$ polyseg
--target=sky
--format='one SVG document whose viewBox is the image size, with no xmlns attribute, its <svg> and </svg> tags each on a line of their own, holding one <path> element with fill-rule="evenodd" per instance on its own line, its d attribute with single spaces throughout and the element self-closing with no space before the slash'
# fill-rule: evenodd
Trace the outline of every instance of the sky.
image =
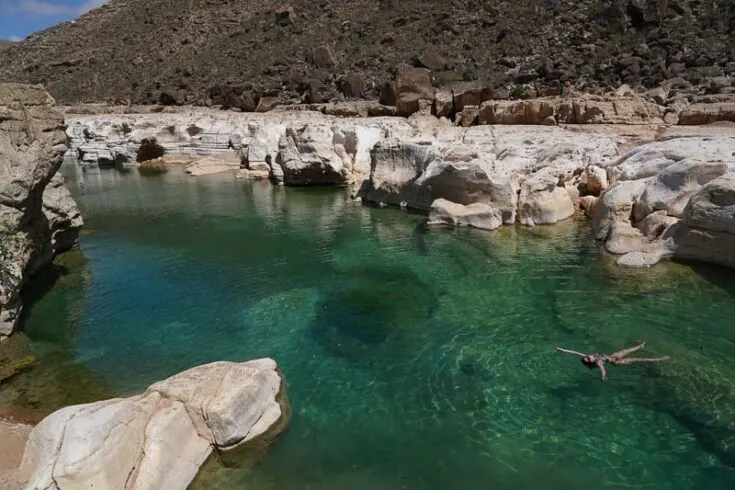
<svg viewBox="0 0 735 490">
<path fill-rule="evenodd" d="M 20 40 L 32 33 L 52 26 L 62 21 L 71 20 L 88 11 L 105 3 L 108 0 L 0 0 L 0 39 Z"/>
</svg>

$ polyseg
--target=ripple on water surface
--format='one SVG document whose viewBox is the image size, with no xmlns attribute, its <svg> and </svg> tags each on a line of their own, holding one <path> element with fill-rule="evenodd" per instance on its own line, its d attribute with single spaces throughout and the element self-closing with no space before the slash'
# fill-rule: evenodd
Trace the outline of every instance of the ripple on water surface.
<svg viewBox="0 0 735 490">
<path fill-rule="evenodd" d="M 735 348 L 732 331 L 735 314 L 735 274 L 717 268 L 666 264 L 644 271 L 622 270 L 599 251 L 585 225 L 573 222 L 532 229 L 505 228 L 496 232 L 424 230 L 421 216 L 360 206 L 339 190 L 274 188 L 266 184 L 243 184 L 216 177 L 192 179 L 175 170 L 156 176 L 99 171 L 70 176 L 86 183 L 83 196 L 74 188 L 87 222 L 79 260 L 65 266 L 59 280 L 27 309 L 24 326 L 42 362 L 0 389 L 0 400 L 52 408 L 56 404 L 90 400 L 103 393 L 129 394 L 189 366 L 219 359 L 244 360 L 267 355 L 277 359 L 286 377 L 294 416 L 289 429 L 265 457 L 228 470 L 210 461 L 193 488 L 311 489 L 574 489 L 579 488 L 730 489 L 735 481 Z M 556 346 L 609 353 L 647 339 L 647 354 L 673 356 L 666 364 L 610 368 L 608 383 L 601 383 L 574 358 L 553 352 Z M 49 376 L 60 365 L 66 377 Z"/>
</svg>

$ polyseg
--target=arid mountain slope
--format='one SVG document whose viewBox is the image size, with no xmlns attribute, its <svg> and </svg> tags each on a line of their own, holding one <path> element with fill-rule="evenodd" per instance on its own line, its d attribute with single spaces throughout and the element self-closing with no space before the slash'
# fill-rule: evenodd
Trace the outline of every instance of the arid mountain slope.
<svg viewBox="0 0 735 490">
<path fill-rule="evenodd" d="M 284 102 L 316 102 L 336 98 L 378 98 L 381 84 L 392 79 L 396 68 L 405 62 L 430 67 L 437 87 L 458 80 L 482 80 L 498 90 L 499 96 L 513 95 L 518 84 L 530 83 L 540 90 L 558 90 L 559 84 L 569 81 L 592 88 L 614 86 L 624 83 L 649 88 L 676 76 L 697 85 L 722 75 L 735 75 L 735 0 L 526 0 L 504 1 L 474 0 L 295 0 L 285 1 L 241 0 L 114 0 L 70 23 L 64 23 L 1 49 L 0 80 L 43 83 L 59 102 L 108 101 L 142 103 L 228 103 L 234 96 L 245 109 L 264 94 L 277 95 Z"/>
</svg>

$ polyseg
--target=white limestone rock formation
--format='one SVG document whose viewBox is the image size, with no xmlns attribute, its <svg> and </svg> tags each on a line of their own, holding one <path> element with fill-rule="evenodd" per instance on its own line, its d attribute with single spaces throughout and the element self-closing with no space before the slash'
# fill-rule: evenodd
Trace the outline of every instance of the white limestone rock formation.
<svg viewBox="0 0 735 490">
<path fill-rule="evenodd" d="M 221 172 L 235 168 L 228 155 L 233 149 L 239 160 L 238 177 L 252 179 L 271 178 L 274 182 L 301 185 L 315 184 L 344 185 L 353 183 L 360 185 L 370 171 L 370 149 L 393 128 L 399 128 L 400 134 L 413 131 L 405 119 L 395 118 L 362 119 L 330 116 L 315 112 L 264 114 L 214 112 L 203 109 L 191 113 L 77 116 L 72 116 L 67 132 L 80 165 L 96 165 L 102 167 L 135 165 L 140 162 L 140 148 L 145 141 L 153 141 L 160 149 L 161 154 L 189 155 L 194 161 L 209 157 L 204 165 L 192 165 L 192 174 L 211 173 L 217 170 L 213 164 L 217 159 L 229 161 L 227 166 L 218 166 Z M 287 166 L 288 174 L 281 177 L 284 161 L 290 162 Z M 287 144 L 288 138 L 292 139 L 292 145 Z M 279 162 L 279 153 L 283 160 Z"/>
<path fill-rule="evenodd" d="M 596 203 L 590 213 L 596 238 L 604 241 L 608 251 L 623 255 L 617 262 L 622 265 L 637 267 L 650 266 L 665 258 L 687 258 L 729 265 L 733 259 L 725 246 L 733 240 L 730 234 L 717 228 L 715 215 L 727 215 L 728 201 L 717 198 L 710 200 L 709 196 L 728 196 L 726 189 L 735 170 L 735 137 L 680 137 L 647 144 L 632 150 L 608 167 L 607 172 L 612 184 Z M 701 221 L 697 219 L 699 209 L 708 209 Z"/>
<path fill-rule="evenodd" d="M 735 171 L 713 180 L 701 187 L 690 199 L 684 211 L 684 217 L 673 235 L 675 257 L 679 258 L 713 263 L 730 267 L 735 267 Z"/>
<path fill-rule="evenodd" d="M 593 220 L 592 224 L 597 240 L 606 240 L 617 223 L 624 223 L 629 222 L 633 209 L 634 204 L 638 200 L 645 190 L 646 182 L 642 180 L 635 180 L 633 181 L 622 181 L 615 184 L 608 189 L 597 201 L 593 211 Z"/>
<path fill-rule="evenodd" d="M 182 490 L 188 486 L 212 451 L 225 451 L 260 440 L 272 438 L 287 423 L 287 410 L 281 377 L 273 360 L 262 359 L 243 363 L 219 362 L 193 368 L 151 386 L 142 395 L 63 408 L 47 417 L 31 431 L 21 465 L 20 475 L 28 481 L 26 490 L 153 490 L 157 489 Z"/>
<path fill-rule="evenodd" d="M 664 210 L 670 216 L 681 217 L 686 205 L 693 193 L 706 183 L 728 172 L 728 165 L 724 160 L 712 161 L 705 161 L 695 157 L 675 162 L 667 167 L 647 182 L 646 187 L 640 198 L 636 203 L 634 211 L 634 218 L 636 222 L 640 222 L 647 216 L 655 211 Z"/>
<path fill-rule="evenodd" d="M 67 249 L 75 244 L 82 221 L 75 203 L 59 179 L 52 180 L 62 162 L 66 150 L 63 117 L 54 107 L 55 103 L 42 87 L 16 84 L 0 84 L 0 340 L 14 330 L 22 308 L 20 291 L 29 276 L 50 261 L 54 254 Z"/>
<path fill-rule="evenodd" d="M 529 225 L 555 223 L 574 215 L 576 195 L 570 189 L 577 169 L 601 164 L 617 156 L 617 144 L 612 138 L 589 134 L 578 134 L 556 127 L 504 127 L 478 126 L 465 129 L 436 127 L 432 133 L 423 126 L 419 136 L 403 139 L 382 140 L 373 148 L 371 174 L 361 193 L 363 199 L 382 204 L 403 205 L 426 212 L 434 201 L 441 198 L 463 205 L 483 203 L 501 211 L 503 223 L 510 224 L 517 222 Z"/>
<path fill-rule="evenodd" d="M 82 216 L 71 194 L 64 184 L 63 178 L 57 172 L 46 187 L 43 194 L 43 212 L 49 226 L 51 246 L 54 254 L 58 254 L 70 249 L 77 244 L 80 231 L 84 223 Z"/>
<path fill-rule="evenodd" d="M 366 200 L 381 204 L 403 205 L 405 203 L 414 208 L 426 211 L 435 198 L 430 195 L 422 195 L 420 186 L 415 183 L 425 172 L 430 163 L 438 160 L 439 156 L 430 146 L 400 141 L 396 139 L 389 139 L 378 142 L 373 148 L 371 154 L 371 173 L 361 197 Z M 455 197 L 454 202 L 460 202 Z"/>
<path fill-rule="evenodd" d="M 125 152 L 135 154 L 144 138 L 154 138 L 167 151 L 176 147 L 177 153 L 214 154 L 229 148 L 238 152 L 240 164 L 239 177 L 251 179 L 271 178 L 272 182 L 289 185 L 356 185 L 355 195 L 368 202 L 411 208 L 429 213 L 433 203 L 441 199 L 465 207 L 479 203 L 499 212 L 503 224 L 546 225 L 570 218 L 580 207 L 590 216 L 597 239 L 604 240 L 609 251 L 624 255 L 619 262 L 641 266 L 674 255 L 674 234 L 691 197 L 712 180 L 733 171 L 733 136 L 679 136 L 639 146 L 618 157 L 618 139 L 601 131 L 576 131 L 557 126 L 490 126 L 456 127 L 446 120 L 414 114 L 409 119 L 386 117 L 364 119 L 331 116 L 307 111 L 270 114 L 209 113 L 203 110 L 190 114 L 148 114 L 132 116 L 83 116 L 77 119 L 72 134 L 85 145 L 100 145 L 104 140 L 111 159 Z M 560 122 L 652 122 L 660 116 L 657 107 L 639 99 L 628 101 L 591 99 L 553 102 L 553 116 Z M 516 103 L 497 106 L 486 103 L 480 110 L 480 120 L 491 108 L 494 119 L 515 122 L 547 120 L 548 107 L 539 103 Z M 442 213 L 435 209 L 434 218 L 444 223 L 462 224 L 468 209 L 442 207 Z"/>
<path fill-rule="evenodd" d="M 595 165 L 591 165 L 586 168 L 581 177 L 581 184 L 583 184 L 587 195 L 598 197 L 609 187 L 609 183 L 606 170 Z"/>
<path fill-rule="evenodd" d="M 445 199 L 437 199 L 432 203 L 430 211 L 428 225 L 435 225 L 468 226 L 481 229 L 492 230 L 499 228 L 503 224 L 502 217 L 502 213 L 498 210 L 487 204 L 475 203 L 466 206 L 449 201 Z"/>
<path fill-rule="evenodd" d="M 284 177 L 284 185 L 346 185 L 351 183 L 351 166 L 350 157 L 342 144 L 334 145 L 332 128 L 308 125 L 298 129 L 288 128 L 279 141 L 279 150 L 276 162 L 281 167 Z"/>
<path fill-rule="evenodd" d="M 533 226 L 540 224 L 552 224 L 567 219 L 575 213 L 575 206 L 569 193 L 565 187 L 536 181 L 531 182 L 524 182 L 519 197 L 519 222 L 524 225 Z"/>
</svg>

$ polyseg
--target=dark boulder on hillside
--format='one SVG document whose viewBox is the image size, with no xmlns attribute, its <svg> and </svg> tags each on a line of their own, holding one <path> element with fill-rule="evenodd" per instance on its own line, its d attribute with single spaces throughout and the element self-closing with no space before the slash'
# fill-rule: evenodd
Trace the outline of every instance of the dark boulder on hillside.
<svg viewBox="0 0 735 490">
<path fill-rule="evenodd" d="M 422 104 L 429 109 L 434 99 L 434 89 L 431 82 L 430 72 L 427 68 L 406 67 L 402 67 L 397 74 L 396 89 L 396 106 L 398 115 L 407 116 L 422 110 Z"/>
</svg>

